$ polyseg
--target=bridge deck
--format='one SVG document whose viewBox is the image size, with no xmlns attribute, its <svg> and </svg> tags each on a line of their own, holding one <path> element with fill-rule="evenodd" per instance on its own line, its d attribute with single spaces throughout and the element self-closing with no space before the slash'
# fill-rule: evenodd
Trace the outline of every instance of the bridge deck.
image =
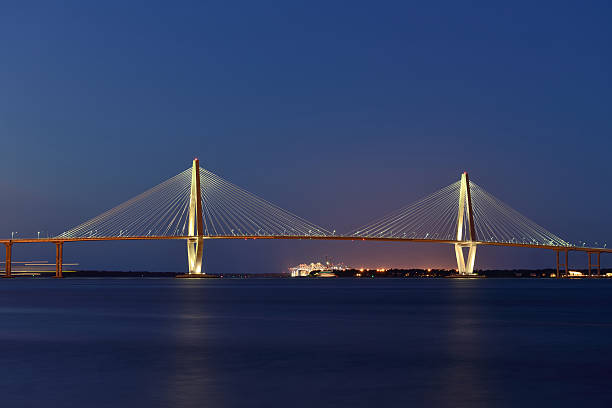
<svg viewBox="0 0 612 408">
<path fill-rule="evenodd" d="M 372 237 L 346 236 L 295 236 L 291 235 L 281 236 L 268 236 L 254 235 L 252 236 L 202 236 L 203 239 L 244 240 L 255 240 L 259 239 L 268 240 L 276 239 L 291 240 L 327 240 L 350 241 L 371 241 L 394 242 L 414 242 L 447 244 L 451 245 L 468 243 L 465 241 L 424 239 Z M 70 238 L 31 238 L 9 239 L 0 239 L 0 243 L 6 244 L 29 243 L 54 243 L 77 242 L 104 241 L 134 241 L 157 240 L 185 240 L 199 238 L 196 236 L 125 236 L 123 237 L 92 237 Z M 519 247 L 528 248 L 590 252 L 612 253 L 612 248 L 599 248 L 587 247 L 535 245 L 536 244 L 513 243 L 478 241 L 472 241 L 473 244 L 488 246 Z"/>
</svg>

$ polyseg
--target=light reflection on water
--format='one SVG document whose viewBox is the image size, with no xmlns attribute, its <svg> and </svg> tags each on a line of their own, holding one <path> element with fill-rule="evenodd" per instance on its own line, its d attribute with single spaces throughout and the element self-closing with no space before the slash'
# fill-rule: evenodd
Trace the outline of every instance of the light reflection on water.
<svg viewBox="0 0 612 408">
<path fill-rule="evenodd" d="M 587 400 L 590 406 L 607 406 L 612 400 L 610 389 L 612 354 L 608 343 L 612 335 L 611 282 L 500 279 L 458 280 L 441 279 L 313 280 L 221 280 L 191 281 L 167 279 L 67 279 L 63 281 L 18 279 L 0 284 L 0 357 L 3 406 L 88 406 L 207 407 L 274 406 L 308 407 L 317 406 L 530 406 L 573 406 Z"/>
<path fill-rule="evenodd" d="M 211 369 L 206 353 L 206 335 L 214 335 L 209 327 L 212 319 L 219 319 L 221 316 L 211 316 L 199 305 L 206 304 L 205 291 L 199 290 L 196 282 L 186 281 L 186 287 L 180 293 L 176 307 L 178 314 L 173 321 L 173 327 L 171 331 L 174 338 L 171 368 L 167 373 L 167 380 L 159 385 L 165 392 L 165 406 L 174 407 L 204 406 L 212 408 L 224 406 L 219 401 L 220 395 L 214 390 L 215 374 Z"/>
<path fill-rule="evenodd" d="M 492 384 L 483 385 L 487 380 L 481 377 L 483 373 L 481 366 L 483 357 L 483 351 L 487 349 L 486 334 L 481 329 L 480 323 L 484 317 L 482 308 L 478 307 L 473 301 L 478 289 L 474 287 L 473 282 L 464 280 L 452 280 L 449 285 L 450 303 L 454 306 L 449 308 L 448 329 L 442 336 L 445 340 L 446 347 L 439 351 L 448 355 L 448 362 L 445 366 L 444 373 L 445 392 L 437 395 L 438 403 L 443 405 L 455 400 L 457 405 L 471 406 L 478 403 L 486 402 L 494 406 L 491 396 L 495 394 L 495 390 L 491 388 Z"/>
</svg>

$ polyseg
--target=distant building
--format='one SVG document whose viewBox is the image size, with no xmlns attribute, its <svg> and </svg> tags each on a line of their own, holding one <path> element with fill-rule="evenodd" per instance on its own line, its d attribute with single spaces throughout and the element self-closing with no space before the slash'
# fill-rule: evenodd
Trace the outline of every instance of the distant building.
<svg viewBox="0 0 612 408">
<path fill-rule="evenodd" d="M 332 273 L 336 271 L 342 271 L 347 269 L 346 265 L 340 264 L 334 264 L 328 261 L 324 263 L 319 262 L 307 264 L 303 263 L 293 267 L 290 267 L 289 270 L 292 277 L 301 277 L 310 276 L 311 272 L 315 271 L 319 271 L 325 273 Z"/>
<path fill-rule="evenodd" d="M 574 276 L 576 277 L 583 276 L 585 275 L 581 272 L 579 271 L 575 271 L 572 270 L 568 271 L 569 276 Z"/>
</svg>

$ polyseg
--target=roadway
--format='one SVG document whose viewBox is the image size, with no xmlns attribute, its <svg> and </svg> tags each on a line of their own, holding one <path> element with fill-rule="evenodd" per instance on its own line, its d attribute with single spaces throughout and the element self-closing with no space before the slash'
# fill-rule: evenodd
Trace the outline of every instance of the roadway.
<svg viewBox="0 0 612 408">
<path fill-rule="evenodd" d="M 473 244 L 487 246 L 494 246 L 527 248 L 546 249 L 558 251 L 578 251 L 596 253 L 612 253 L 612 248 L 603 248 L 568 246 L 559 246 L 518 243 L 495 242 L 481 241 L 465 241 L 407 238 L 377 237 L 343 236 L 297 236 L 293 235 L 275 236 L 254 235 L 244 236 L 233 235 L 229 236 L 225 235 L 217 236 L 132 236 L 110 237 L 63 237 L 39 238 L 0 239 L 0 243 L 5 244 L 38 243 L 54 243 L 79 242 L 110 241 L 136 241 L 159 240 L 185 240 L 203 238 L 201 239 L 246 240 L 254 240 L 258 239 L 269 240 L 275 239 L 290 240 L 327 240 L 352 241 L 408 242 L 435 243 L 452 245 L 457 244 Z"/>
</svg>

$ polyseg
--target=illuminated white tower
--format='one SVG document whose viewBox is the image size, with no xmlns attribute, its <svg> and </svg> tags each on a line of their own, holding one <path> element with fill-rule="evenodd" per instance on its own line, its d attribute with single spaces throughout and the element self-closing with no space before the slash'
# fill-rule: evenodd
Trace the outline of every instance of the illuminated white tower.
<svg viewBox="0 0 612 408">
<path fill-rule="evenodd" d="M 469 178 L 468 173 L 464 172 L 461 177 L 461 181 L 459 199 L 459 203 L 456 240 L 461 242 L 455 244 L 455 250 L 459 274 L 464 275 L 474 275 L 473 271 L 475 262 L 476 248 L 476 237 L 475 232 Z M 467 217 L 468 230 L 465 235 L 463 229 L 464 221 L 464 217 Z M 463 248 L 469 248 L 467 263 L 465 261 Z M 469 239 L 466 238 L 469 232 Z"/>
<path fill-rule="evenodd" d="M 200 185 L 199 161 L 196 157 L 193 161 L 190 199 L 188 227 L 188 234 L 191 238 L 187 239 L 188 262 L 189 274 L 202 274 L 203 242 L 203 230 L 202 203 Z"/>
</svg>

